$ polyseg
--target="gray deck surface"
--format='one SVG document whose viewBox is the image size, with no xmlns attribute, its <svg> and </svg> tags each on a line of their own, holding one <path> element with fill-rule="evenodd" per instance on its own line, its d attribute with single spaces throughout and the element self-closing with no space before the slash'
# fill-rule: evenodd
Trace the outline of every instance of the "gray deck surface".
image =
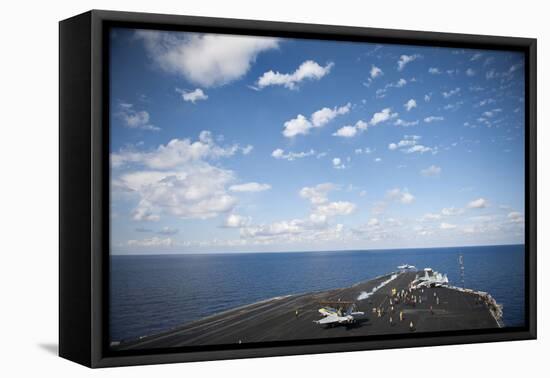
<svg viewBox="0 0 550 378">
<path fill-rule="evenodd" d="M 220 344 L 246 343 L 251 342 L 291 340 L 406 333 L 489 328 L 495 328 L 499 326 L 486 304 L 478 300 L 478 295 L 447 288 L 428 288 L 415 290 L 411 295 L 417 296 L 417 303 L 394 303 L 394 310 L 392 314 L 390 302 L 392 287 L 398 290 L 405 289 L 415 279 L 416 272 L 402 273 L 395 279 L 377 291 L 367 299 L 357 302 L 357 298 L 361 292 L 370 292 L 373 288 L 389 278 L 389 275 L 357 284 L 351 287 L 319 292 L 276 298 L 231 310 L 196 321 L 164 333 L 121 344 L 115 349 L 125 350 Z M 321 306 L 318 302 L 328 300 L 356 301 L 359 311 L 364 311 L 366 315 L 350 326 L 339 325 L 328 329 L 312 322 L 323 317 L 317 312 Z M 382 308 L 382 316 L 372 312 L 374 308 Z M 405 320 L 399 321 L 399 314 L 402 310 Z M 412 320 L 414 329 L 409 329 Z M 393 323 L 389 324 L 391 315 Z"/>
</svg>

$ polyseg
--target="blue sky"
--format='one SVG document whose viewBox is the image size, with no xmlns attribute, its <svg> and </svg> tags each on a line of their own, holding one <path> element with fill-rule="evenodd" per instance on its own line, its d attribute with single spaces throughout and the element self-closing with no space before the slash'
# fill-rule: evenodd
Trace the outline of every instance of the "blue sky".
<svg viewBox="0 0 550 378">
<path fill-rule="evenodd" d="M 511 52 L 269 38 L 115 29 L 111 36 L 111 199 L 112 254 L 258 251 L 299 251 L 398 248 L 524 243 L 524 55 Z"/>
</svg>

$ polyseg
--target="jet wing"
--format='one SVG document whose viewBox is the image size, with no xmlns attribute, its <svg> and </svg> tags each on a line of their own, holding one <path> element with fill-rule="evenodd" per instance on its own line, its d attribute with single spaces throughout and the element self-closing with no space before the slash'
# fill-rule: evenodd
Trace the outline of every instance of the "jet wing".
<svg viewBox="0 0 550 378">
<path fill-rule="evenodd" d="M 315 321 L 315 323 L 320 324 L 325 324 L 336 323 L 340 321 L 340 317 L 334 314 L 331 314 L 322 319 Z"/>
</svg>

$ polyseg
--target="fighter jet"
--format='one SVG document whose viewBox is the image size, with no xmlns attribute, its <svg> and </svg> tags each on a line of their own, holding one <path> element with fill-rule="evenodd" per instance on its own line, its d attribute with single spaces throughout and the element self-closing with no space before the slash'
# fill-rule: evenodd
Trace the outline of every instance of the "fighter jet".
<svg viewBox="0 0 550 378">
<path fill-rule="evenodd" d="M 416 270 L 416 267 L 414 265 L 404 264 L 397 267 L 397 268 L 401 270 Z"/>
<path fill-rule="evenodd" d="M 347 301 L 338 301 L 330 302 L 326 301 L 319 303 L 324 306 L 318 310 L 320 314 L 324 316 L 322 319 L 316 320 L 313 322 L 320 325 L 325 325 L 330 327 L 341 324 L 350 324 L 355 322 L 357 317 L 363 316 L 365 312 L 358 311 L 355 302 Z"/>
</svg>

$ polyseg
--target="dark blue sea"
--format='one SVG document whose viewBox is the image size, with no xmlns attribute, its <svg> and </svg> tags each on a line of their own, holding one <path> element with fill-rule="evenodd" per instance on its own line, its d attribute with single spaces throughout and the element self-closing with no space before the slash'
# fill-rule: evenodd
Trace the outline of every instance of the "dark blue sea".
<svg viewBox="0 0 550 378">
<path fill-rule="evenodd" d="M 462 253 L 465 270 L 465 287 L 488 292 L 504 307 L 504 322 L 506 326 L 522 326 L 524 322 L 524 245 L 519 245 L 496 246 L 390 250 L 274 253 L 241 253 L 128 256 L 111 256 L 111 290 L 110 323 L 111 340 L 126 340 L 157 333 L 206 316 L 239 306 L 278 296 L 349 286 L 355 283 L 394 271 L 398 265 L 405 263 L 414 265 L 419 268 L 430 267 L 442 273 L 447 273 L 451 284 L 461 286 L 458 256 Z"/>
</svg>

